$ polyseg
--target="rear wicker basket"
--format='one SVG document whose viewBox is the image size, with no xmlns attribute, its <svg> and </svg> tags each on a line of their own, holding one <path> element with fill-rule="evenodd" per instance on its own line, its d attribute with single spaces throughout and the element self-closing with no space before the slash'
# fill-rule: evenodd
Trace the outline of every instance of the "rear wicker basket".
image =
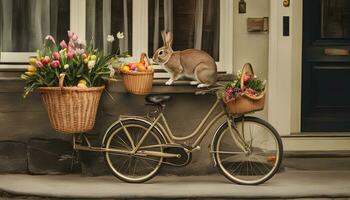
<svg viewBox="0 0 350 200">
<path fill-rule="evenodd" d="M 103 86 L 99 87 L 84 88 L 72 87 L 42 87 L 38 88 L 38 92 L 41 93 L 42 100 L 45 107 L 47 111 L 49 119 L 53 128 L 58 132 L 71 134 L 76 133 L 80 133 L 89 131 L 93 128 L 95 121 L 97 111 L 101 94 L 106 87 Z"/>
<path fill-rule="evenodd" d="M 224 102 L 228 111 L 229 112 L 233 114 L 242 114 L 249 113 L 262 110 L 264 109 L 265 99 L 266 88 L 265 86 L 265 90 L 261 92 L 262 93 L 258 96 L 252 96 L 245 94 L 234 99 L 227 101 L 224 97 L 223 100 Z M 250 63 L 247 63 L 243 66 L 241 74 L 244 75 L 248 70 L 254 76 L 254 72 L 252 67 Z M 244 81 L 242 77 L 241 76 L 241 81 L 240 86 L 241 84 L 241 89 L 245 90 Z"/>
<path fill-rule="evenodd" d="M 134 94 L 139 95 L 146 95 L 150 93 L 152 89 L 153 81 L 153 76 L 154 72 L 153 71 L 151 72 L 123 72 L 123 79 L 126 90 Z"/>
</svg>

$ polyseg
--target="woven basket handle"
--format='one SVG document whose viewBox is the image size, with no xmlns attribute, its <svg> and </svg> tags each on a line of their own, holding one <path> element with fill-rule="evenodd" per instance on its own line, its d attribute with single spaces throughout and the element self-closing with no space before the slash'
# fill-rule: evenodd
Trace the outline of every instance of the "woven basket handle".
<svg viewBox="0 0 350 200">
<path fill-rule="evenodd" d="M 141 53 L 140 60 L 139 62 L 142 63 L 143 62 L 148 65 L 150 65 L 150 61 L 146 53 Z"/>
<path fill-rule="evenodd" d="M 65 73 L 61 73 L 59 76 L 59 86 L 62 91 L 64 88 L 64 83 Z"/>
<path fill-rule="evenodd" d="M 251 64 L 249 63 L 245 63 L 242 69 L 241 74 L 241 78 L 240 82 L 241 80 L 240 85 L 241 89 L 245 89 L 244 81 L 244 77 L 247 72 L 249 72 L 253 75 L 251 76 L 254 76 L 254 72 Z"/>
</svg>

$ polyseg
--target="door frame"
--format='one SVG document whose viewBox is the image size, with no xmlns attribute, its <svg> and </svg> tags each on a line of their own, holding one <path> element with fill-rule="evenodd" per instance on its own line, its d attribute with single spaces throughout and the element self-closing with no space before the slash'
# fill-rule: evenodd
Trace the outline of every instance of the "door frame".
<svg viewBox="0 0 350 200">
<path fill-rule="evenodd" d="M 270 0 L 270 21 L 269 44 L 268 91 L 268 120 L 279 131 L 281 135 L 289 135 L 292 133 L 300 133 L 301 127 L 301 82 L 302 60 L 302 42 L 303 0 L 292 0 L 289 7 L 284 7 L 282 1 Z M 290 36 L 283 36 L 283 16 L 290 16 Z"/>
</svg>

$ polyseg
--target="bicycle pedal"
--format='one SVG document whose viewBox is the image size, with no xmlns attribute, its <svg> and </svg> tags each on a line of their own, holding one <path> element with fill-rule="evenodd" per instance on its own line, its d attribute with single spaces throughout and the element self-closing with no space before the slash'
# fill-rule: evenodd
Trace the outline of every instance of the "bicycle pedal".
<svg viewBox="0 0 350 200">
<path fill-rule="evenodd" d="M 201 150 L 201 147 L 199 146 L 197 146 L 191 150 L 193 151 L 191 152 Z"/>
</svg>

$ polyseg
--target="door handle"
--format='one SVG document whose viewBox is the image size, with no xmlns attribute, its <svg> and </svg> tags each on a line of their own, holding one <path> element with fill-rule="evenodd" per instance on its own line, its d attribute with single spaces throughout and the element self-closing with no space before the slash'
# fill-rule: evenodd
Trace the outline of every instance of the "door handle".
<svg viewBox="0 0 350 200">
<path fill-rule="evenodd" d="M 350 54 L 349 49 L 339 48 L 328 48 L 324 49 L 324 54 L 327 56 L 349 56 Z"/>
</svg>

